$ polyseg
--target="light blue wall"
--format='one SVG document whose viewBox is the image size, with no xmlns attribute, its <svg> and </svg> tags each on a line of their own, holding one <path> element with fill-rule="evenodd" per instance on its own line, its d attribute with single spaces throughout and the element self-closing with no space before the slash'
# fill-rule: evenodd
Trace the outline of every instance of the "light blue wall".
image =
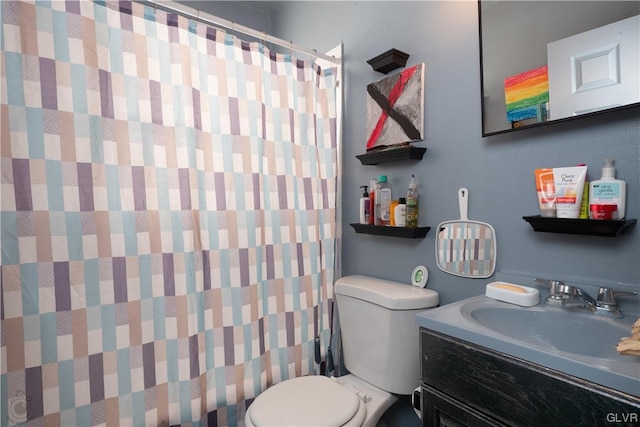
<svg viewBox="0 0 640 427">
<path fill-rule="evenodd" d="M 279 8 L 277 2 L 218 1 L 198 0 L 178 0 L 177 2 L 190 7 L 250 28 L 262 32 L 272 33 L 272 21 L 271 17 L 275 11 Z M 252 38 L 244 36 L 240 36 L 245 40 L 249 40 Z M 226 29 L 226 31 L 233 33 L 233 31 Z"/>
<path fill-rule="evenodd" d="M 361 274 L 407 282 L 414 267 L 423 263 L 431 271 L 428 286 L 440 291 L 442 304 L 482 293 L 488 280 L 459 278 L 442 272 L 436 267 L 434 249 L 435 228 L 442 221 L 459 218 L 457 190 L 464 185 L 470 192 L 469 215 L 471 219 L 487 222 L 494 226 L 498 239 L 498 270 L 526 273 L 539 277 L 611 282 L 637 286 L 640 281 L 640 227 L 636 226 L 622 237 L 612 238 L 534 232 L 521 216 L 538 214 L 533 175 L 534 168 L 588 164 L 590 178 L 598 179 L 604 156 L 612 156 L 616 161 L 617 177 L 627 181 L 627 218 L 638 218 L 640 207 L 640 124 L 638 108 L 591 118 L 487 138 L 481 137 L 481 121 L 477 8 L 476 1 L 348 2 L 289 1 L 266 13 L 274 35 L 306 47 L 327 51 L 342 41 L 345 53 L 344 188 L 342 274 Z M 392 47 L 411 54 L 406 66 L 426 62 L 425 140 L 417 144 L 428 148 L 422 161 L 363 166 L 354 156 L 365 151 L 366 85 L 385 76 L 372 70 L 365 61 Z M 406 190 L 411 174 L 416 174 L 420 192 L 420 225 L 433 227 L 426 238 L 417 240 L 356 234 L 348 224 L 358 220 L 359 187 L 380 174 L 388 175 L 397 198 Z"/>
</svg>

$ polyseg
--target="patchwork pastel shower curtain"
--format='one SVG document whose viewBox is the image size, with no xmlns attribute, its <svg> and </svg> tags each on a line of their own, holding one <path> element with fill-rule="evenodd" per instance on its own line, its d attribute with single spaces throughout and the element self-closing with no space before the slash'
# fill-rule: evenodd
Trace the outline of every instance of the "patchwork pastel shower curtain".
<svg viewBox="0 0 640 427">
<path fill-rule="evenodd" d="M 91 425 L 240 425 L 248 402 L 268 386 L 287 378 L 313 373 L 315 337 L 325 349 L 329 343 L 332 291 L 335 272 L 337 162 L 336 131 L 336 70 L 274 52 L 259 43 L 249 43 L 195 21 L 137 3 L 110 1 L 1 1 L 1 281 L 1 361 L 2 425 Z"/>
</svg>

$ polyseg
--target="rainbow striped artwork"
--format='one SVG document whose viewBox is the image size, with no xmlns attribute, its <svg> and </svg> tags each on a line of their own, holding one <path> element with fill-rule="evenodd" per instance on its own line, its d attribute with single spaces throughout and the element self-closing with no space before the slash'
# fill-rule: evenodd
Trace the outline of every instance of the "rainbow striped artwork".
<svg viewBox="0 0 640 427">
<path fill-rule="evenodd" d="M 505 100 L 506 106 L 507 120 L 512 123 L 527 119 L 535 118 L 539 121 L 544 121 L 546 117 L 547 104 L 549 100 L 548 69 L 546 65 L 541 67 L 518 74 L 504 79 Z"/>
</svg>

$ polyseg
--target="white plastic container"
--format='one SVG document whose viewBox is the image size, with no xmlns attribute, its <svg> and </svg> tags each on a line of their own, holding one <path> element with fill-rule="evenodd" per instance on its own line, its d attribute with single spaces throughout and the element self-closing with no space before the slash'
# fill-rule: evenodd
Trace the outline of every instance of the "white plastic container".
<svg viewBox="0 0 640 427">
<path fill-rule="evenodd" d="M 528 307 L 537 305 L 540 301 L 539 291 L 534 288 L 524 286 L 506 282 L 492 282 L 486 285 L 486 297 L 522 306 Z"/>
<path fill-rule="evenodd" d="M 616 205 L 617 209 L 611 213 L 611 219 L 617 220 L 621 220 L 625 218 L 626 201 L 626 182 L 615 178 L 615 171 L 612 158 L 606 158 L 602 171 L 602 179 L 590 182 L 589 195 L 589 200 L 590 206 L 589 213 L 589 217 L 593 219 L 601 219 L 596 217 L 596 213 L 602 210 L 597 208 L 600 205 Z"/>
<path fill-rule="evenodd" d="M 400 227 L 404 227 L 407 225 L 406 221 L 407 207 L 405 198 L 400 198 L 399 203 L 394 209 L 395 226 Z"/>
</svg>

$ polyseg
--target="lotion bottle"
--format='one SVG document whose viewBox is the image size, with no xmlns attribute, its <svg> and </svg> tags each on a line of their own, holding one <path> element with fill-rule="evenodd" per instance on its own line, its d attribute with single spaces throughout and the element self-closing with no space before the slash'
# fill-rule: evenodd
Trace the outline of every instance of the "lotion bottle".
<svg viewBox="0 0 640 427">
<path fill-rule="evenodd" d="M 407 211 L 406 200 L 405 198 L 400 198 L 398 204 L 394 207 L 395 226 L 400 227 L 404 227 L 407 225 L 406 220 L 406 215 Z"/>
<path fill-rule="evenodd" d="M 625 218 L 626 200 L 626 182 L 623 180 L 615 179 L 615 169 L 613 165 L 614 162 L 612 158 L 606 158 L 602 170 L 602 179 L 590 182 L 589 200 L 590 206 L 590 218 L 593 218 L 592 210 L 597 210 L 597 205 L 617 205 L 617 210 L 613 212 L 612 219 L 617 220 L 622 220 Z"/>
<path fill-rule="evenodd" d="M 368 190 L 368 186 L 361 186 L 364 190 L 362 197 L 360 198 L 359 209 L 360 224 L 369 224 L 370 208 L 370 202 Z"/>
</svg>

